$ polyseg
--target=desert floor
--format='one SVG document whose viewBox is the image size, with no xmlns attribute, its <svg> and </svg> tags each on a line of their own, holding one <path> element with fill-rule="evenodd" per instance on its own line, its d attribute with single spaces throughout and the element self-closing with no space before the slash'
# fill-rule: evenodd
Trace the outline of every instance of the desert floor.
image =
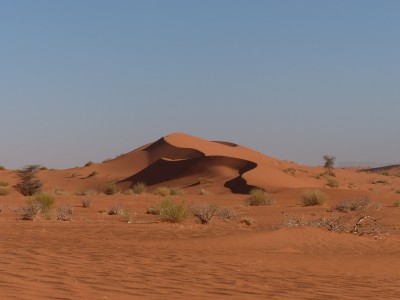
<svg viewBox="0 0 400 300">
<path fill-rule="evenodd" d="M 66 222 L 42 218 L 34 221 L 21 221 L 18 216 L 18 208 L 24 205 L 26 198 L 15 194 L 0 198 L 0 274 L 0 299 L 216 299 L 220 298 L 233 299 L 398 299 L 400 294 L 400 209 L 393 204 L 398 195 L 394 192 L 381 194 L 377 189 L 368 195 L 372 201 L 379 201 L 382 205 L 371 213 L 383 226 L 379 236 L 370 237 L 331 232 L 324 229 L 305 227 L 296 228 L 285 226 L 285 220 L 292 214 L 300 216 L 320 216 L 328 214 L 331 207 L 348 196 L 351 191 L 330 189 L 325 192 L 330 196 L 323 206 L 304 207 L 301 203 L 302 189 L 287 189 L 274 192 L 275 203 L 271 206 L 245 206 L 246 195 L 186 195 L 176 196 L 190 204 L 205 201 L 216 203 L 220 207 L 232 207 L 238 211 L 239 219 L 226 222 L 216 217 L 207 225 L 198 224 L 193 217 L 181 224 L 162 223 L 157 216 L 145 214 L 146 209 L 160 201 L 160 197 L 151 194 L 137 195 L 95 195 L 87 196 L 65 195 L 56 196 L 58 205 L 68 203 L 74 206 L 73 220 Z M 122 215 L 109 215 L 105 212 L 116 202 L 134 215 L 132 223 L 124 222 Z M 257 223 L 249 226 L 239 221 L 243 216 L 252 217 Z M 80 201 L 85 198 L 91 198 L 92 206 L 84 209 Z M 349 195 L 364 195 L 367 191 L 359 191 Z"/>
</svg>

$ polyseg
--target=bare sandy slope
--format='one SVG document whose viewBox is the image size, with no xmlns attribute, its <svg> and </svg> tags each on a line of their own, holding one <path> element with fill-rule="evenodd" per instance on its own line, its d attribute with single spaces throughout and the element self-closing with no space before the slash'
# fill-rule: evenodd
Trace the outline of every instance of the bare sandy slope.
<svg viewBox="0 0 400 300">
<path fill-rule="evenodd" d="M 71 222 L 56 221 L 54 214 L 31 221 L 21 221 L 19 210 L 29 198 L 21 196 L 12 186 L 18 181 L 15 171 L 0 170 L 0 180 L 9 183 L 10 196 L 0 196 L 0 299 L 205 299 L 397 299 L 400 294 L 400 209 L 393 204 L 400 199 L 400 177 L 395 168 L 362 172 L 360 168 L 335 169 L 336 177 L 326 175 L 324 168 L 303 166 L 291 162 L 281 161 L 244 147 L 226 142 L 213 142 L 182 134 L 172 134 L 107 162 L 64 170 L 41 170 L 38 175 L 44 183 L 44 189 L 56 195 L 56 208 L 64 204 L 69 204 L 75 207 Z M 211 202 L 221 207 L 230 207 L 239 213 L 238 219 L 226 222 L 215 216 L 209 225 L 198 224 L 193 216 L 180 225 L 161 222 L 158 216 L 145 214 L 147 208 L 155 206 L 162 199 L 152 193 L 159 186 L 177 186 L 183 188 L 184 195 L 176 196 L 177 200 L 185 200 L 189 207 L 197 203 Z M 294 218 L 314 219 L 324 217 L 347 217 L 349 213 L 333 212 L 332 207 L 344 200 L 355 200 L 365 196 L 374 204 L 368 211 L 356 212 L 374 217 L 380 226 L 379 234 L 372 237 L 362 237 L 351 234 L 330 232 L 324 229 L 307 227 L 294 228 L 287 226 L 287 221 Z M 244 191 L 253 186 L 261 187 L 269 191 L 276 202 L 271 206 L 250 207 L 245 204 L 246 195 L 231 193 Z M 104 195 L 101 191 L 106 184 L 115 183 L 126 189 L 138 181 L 145 181 L 150 187 L 144 195 Z M 329 196 L 327 202 L 320 206 L 305 207 L 300 203 L 304 191 L 315 188 L 322 190 Z M 133 223 L 125 223 L 123 215 L 109 215 L 105 213 L 117 203 L 134 216 Z M 257 222 L 250 227 L 240 222 L 242 218 L 252 218 Z M 81 203 L 83 199 L 92 199 L 92 206 L 84 209 Z M 78 196 L 77 192 L 92 189 L 95 195 Z M 210 195 L 203 196 L 197 195 L 200 188 L 206 189 Z M 338 187 L 334 188 L 327 186 L 336 180 Z M 93 172 L 97 172 L 96 176 L 88 177 Z"/>
</svg>

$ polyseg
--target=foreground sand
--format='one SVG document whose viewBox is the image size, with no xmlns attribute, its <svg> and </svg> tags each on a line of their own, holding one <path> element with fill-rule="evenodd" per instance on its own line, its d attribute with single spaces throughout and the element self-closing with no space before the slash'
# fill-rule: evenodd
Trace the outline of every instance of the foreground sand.
<svg viewBox="0 0 400 300">
<path fill-rule="evenodd" d="M 159 223 L 157 216 L 145 215 L 145 210 L 160 199 L 156 195 L 137 195 L 91 196 L 93 205 L 89 208 L 81 207 L 81 196 L 57 196 L 57 204 L 70 203 L 75 206 L 73 220 L 66 222 L 50 220 L 21 221 L 14 210 L 23 204 L 23 197 L 1 197 L 0 204 L 3 208 L 0 218 L 0 299 L 202 299 L 206 298 L 247 299 L 397 299 L 400 292 L 400 224 L 400 209 L 392 206 L 392 198 L 383 198 L 383 209 L 375 212 L 375 216 L 385 225 L 386 234 L 377 239 L 329 232 L 322 229 L 308 228 L 282 228 L 285 214 L 317 215 L 324 214 L 331 205 L 343 198 L 343 191 L 330 192 L 327 205 L 316 207 L 302 207 L 299 200 L 300 190 L 287 190 L 274 194 L 277 203 L 269 207 L 249 207 L 243 205 L 244 195 L 217 196 L 178 196 L 190 202 L 210 201 L 222 206 L 236 207 L 241 215 L 252 216 L 258 223 L 248 226 L 237 221 L 224 222 L 216 218 L 208 225 L 197 224 L 193 218 L 182 224 Z M 122 216 L 110 216 L 98 211 L 107 210 L 116 201 L 135 214 L 135 223 L 130 224 L 122 222 Z"/>
</svg>

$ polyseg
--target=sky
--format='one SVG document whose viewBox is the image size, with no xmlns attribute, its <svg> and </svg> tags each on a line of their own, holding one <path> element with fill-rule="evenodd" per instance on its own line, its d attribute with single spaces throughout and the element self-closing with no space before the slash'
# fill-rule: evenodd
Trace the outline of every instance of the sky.
<svg viewBox="0 0 400 300">
<path fill-rule="evenodd" d="M 223 140 L 238 143 L 277 158 L 309 165 L 323 164 L 322 155 L 335 155 L 338 162 L 345 161 L 389 163 L 400 163 L 400 17 L 400 0 L 346 0 L 330 1 L 308 0 L 241 0 L 164 1 L 82 0 L 0 0 L 0 164 L 8 168 L 19 168 L 29 164 L 40 164 L 52 168 L 66 168 L 81 165 L 88 161 L 102 161 L 130 151 L 173 132 L 183 132 L 210 140 Z"/>
</svg>

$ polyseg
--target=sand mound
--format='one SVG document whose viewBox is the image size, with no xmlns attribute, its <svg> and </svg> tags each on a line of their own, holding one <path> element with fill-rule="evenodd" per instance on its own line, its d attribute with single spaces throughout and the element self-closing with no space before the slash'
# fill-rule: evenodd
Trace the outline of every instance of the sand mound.
<svg viewBox="0 0 400 300">
<path fill-rule="evenodd" d="M 144 182 L 151 188 L 156 188 L 160 186 L 175 186 L 191 190 L 205 187 L 214 193 L 247 193 L 252 187 L 258 187 L 266 189 L 277 188 L 290 188 L 318 186 L 313 179 L 296 178 L 283 172 L 279 161 L 263 154 L 230 142 L 209 141 L 181 133 L 175 133 L 164 137 L 155 142 L 131 152 L 127 156 L 143 158 L 140 165 L 144 167 L 139 171 L 134 173 L 117 183 L 125 190 L 138 182 Z M 117 163 L 118 159 L 114 160 L 110 164 Z"/>
</svg>

